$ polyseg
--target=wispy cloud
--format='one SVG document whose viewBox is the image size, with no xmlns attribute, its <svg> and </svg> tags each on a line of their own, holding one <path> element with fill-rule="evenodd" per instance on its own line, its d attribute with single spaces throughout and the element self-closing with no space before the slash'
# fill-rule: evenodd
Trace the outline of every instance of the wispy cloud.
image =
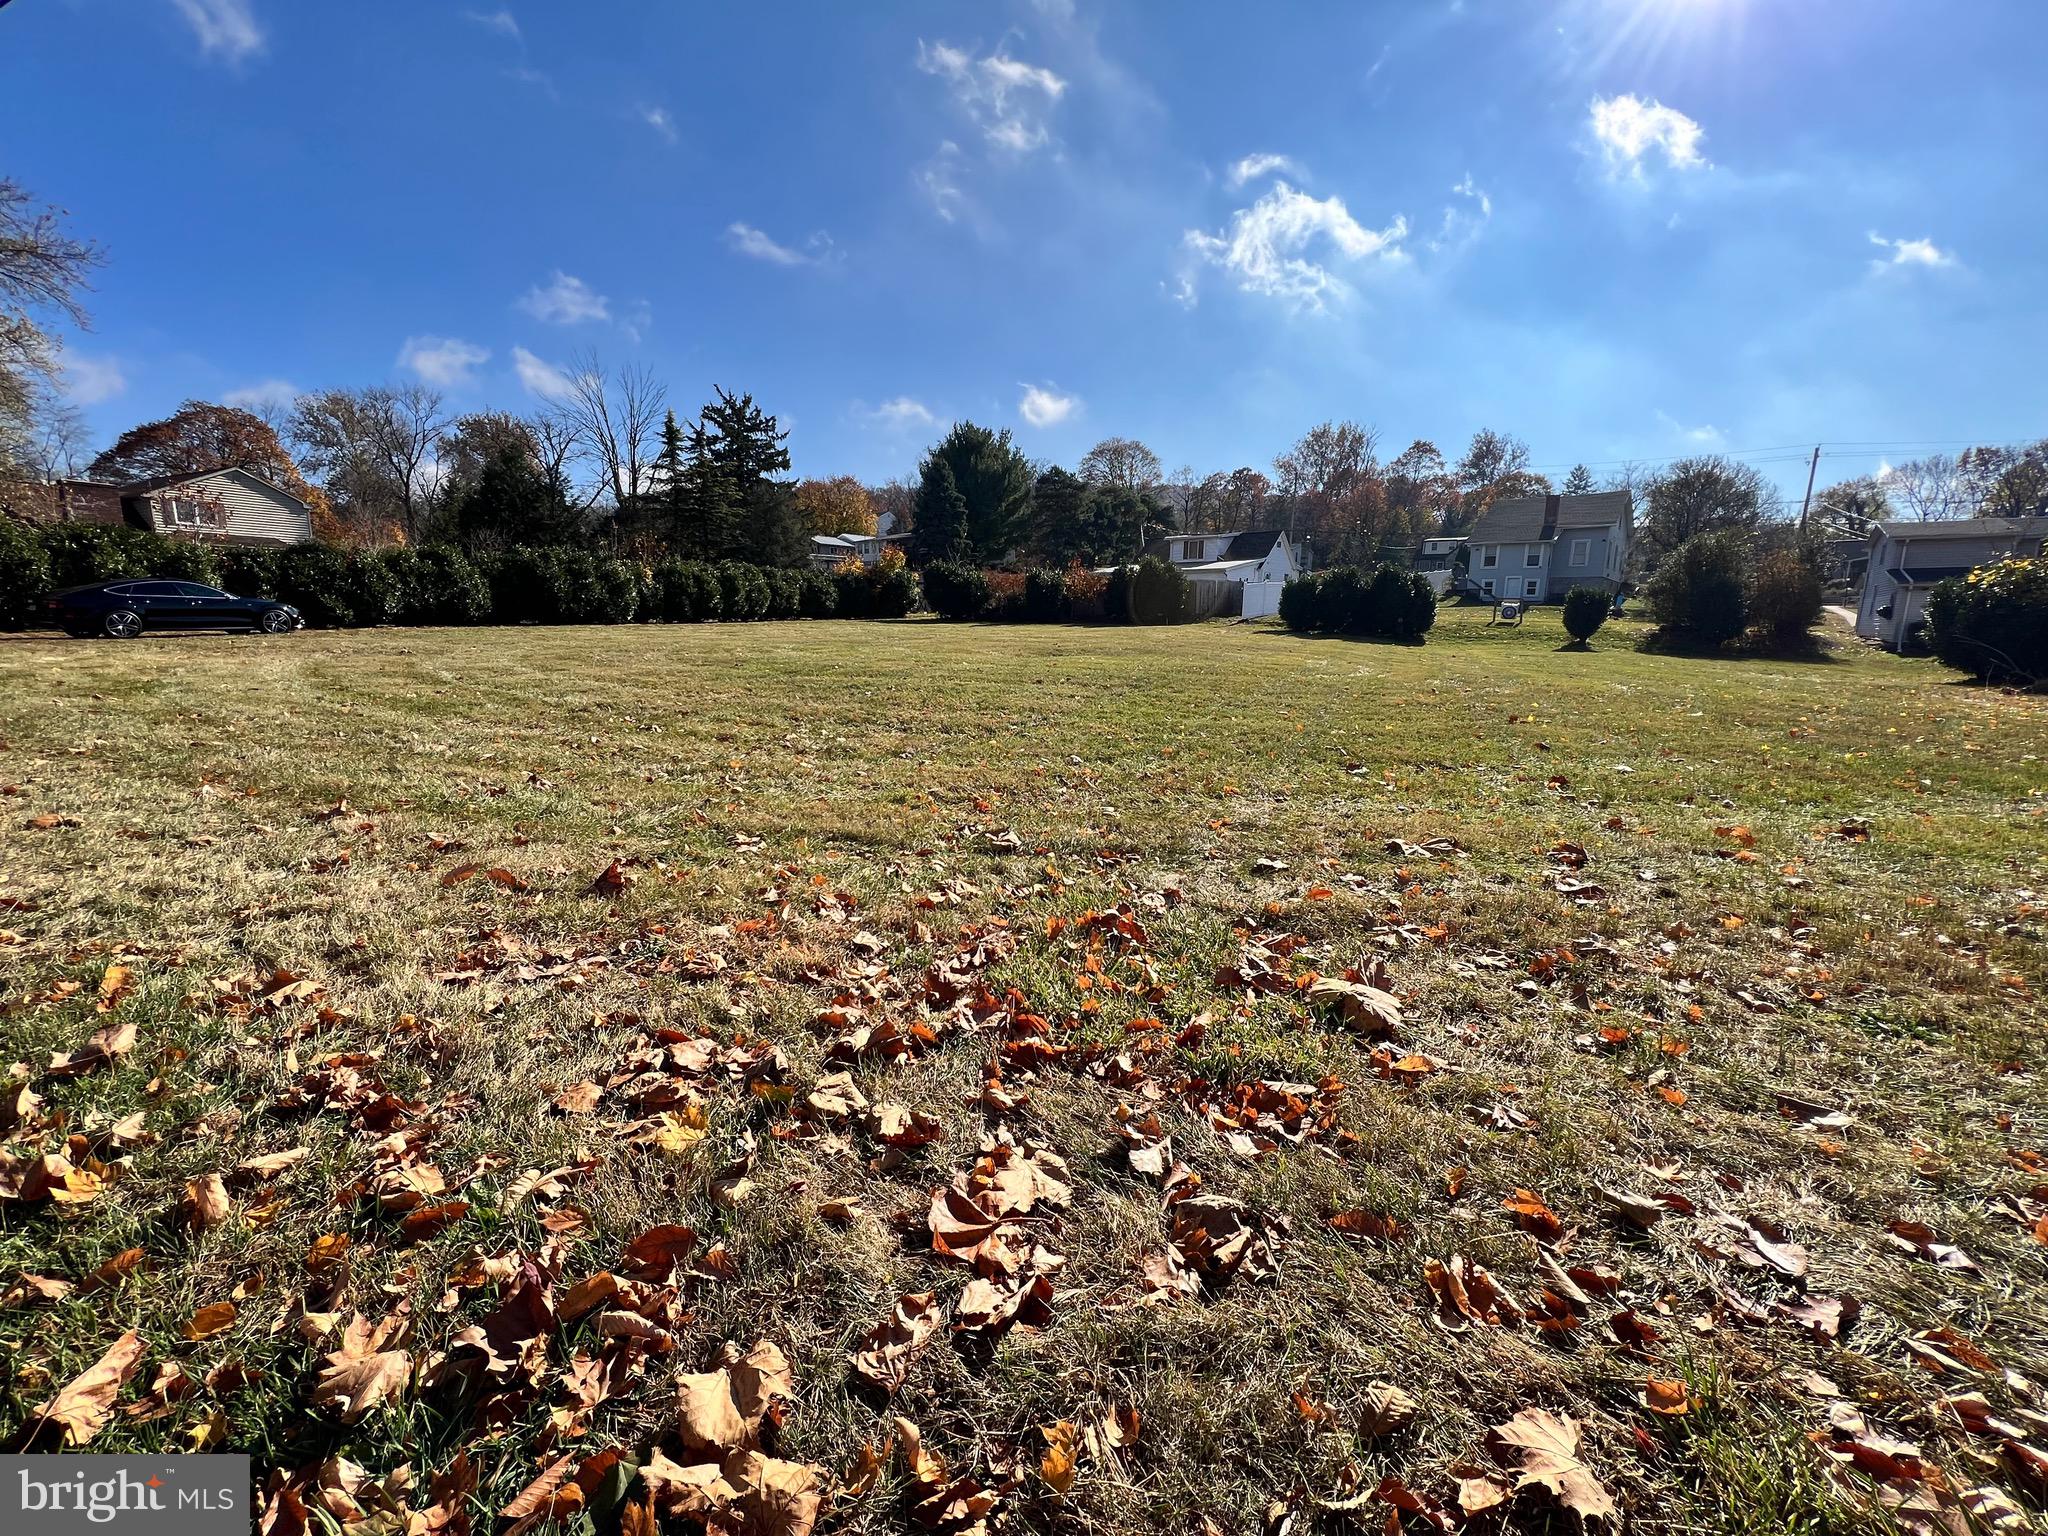
<svg viewBox="0 0 2048 1536">
<path fill-rule="evenodd" d="M 568 395 L 574 387 L 570 375 L 564 370 L 548 362 L 522 347 L 516 346 L 511 350 L 515 372 L 520 384 L 531 394 L 544 400 L 558 400 Z"/>
<path fill-rule="evenodd" d="M 1492 206 L 1490 195 L 1476 183 L 1469 171 L 1464 178 L 1450 189 L 1452 196 L 1461 200 L 1445 205 L 1442 224 L 1436 236 L 1426 242 L 1431 251 L 1445 251 L 1469 242 L 1478 236 L 1491 216 Z"/>
<path fill-rule="evenodd" d="M 956 221 L 966 206 L 966 196 L 960 184 L 961 153 L 958 145 L 950 140 L 942 142 L 935 156 L 916 169 L 912 178 L 931 202 L 934 209 L 942 219 L 950 223 Z"/>
<path fill-rule="evenodd" d="M 551 76 L 541 70 L 525 65 L 507 68 L 504 72 L 505 77 L 517 83 L 531 86 L 541 91 L 552 99 L 559 99 L 559 92 Z"/>
<path fill-rule="evenodd" d="M 125 375 L 117 360 L 110 357 L 96 358 L 67 352 L 62 359 L 64 392 L 69 401 L 77 405 L 89 406 L 101 403 L 122 394 L 128 385 Z"/>
<path fill-rule="evenodd" d="M 1670 169 L 1685 171 L 1705 169 L 1709 163 L 1699 149 L 1705 132 L 1698 122 L 1674 108 L 1629 93 L 1608 98 L 1595 98 L 1590 107 L 1589 128 L 1603 155 L 1610 174 L 1641 177 L 1646 162 L 1659 158 Z"/>
<path fill-rule="evenodd" d="M 929 44 L 919 40 L 916 67 L 946 82 L 956 103 L 994 145 L 1019 153 L 1027 153 L 1051 141 L 1047 117 L 1066 89 L 1066 82 L 1052 71 L 996 52 L 976 60 L 968 51 L 943 42 Z"/>
<path fill-rule="evenodd" d="M 822 232 L 811 235 L 802 249 L 781 244 L 759 228 L 737 220 L 726 229 L 728 243 L 738 253 L 776 265 L 788 267 L 823 264 L 831 260 L 835 253 L 830 237 Z"/>
<path fill-rule="evenodd" d="M 557 270 L 546 285 L 536 285 L 516 301 L 516 307 L 535 318 L 551 324 L 575 324 L 593 321 L 609 321 L 611 317 L 609 301 L 579 278 Z"/>
<path fill-rule="evenodd" d="M 290 409 L 302 392 L 297 386 L 283 379 L 270 378 L 228 391 L 221 397 L 224 404 L 244 409 Z"/>
<path fill-rule="evenodd" d="M 523 42 L 523 35 L 516 17 L 507 9 L 500 8 L 492 11 L 467 10 L 463 14 L 468 21 L 504 36 L 516 43 Z"/>
<path fill-rule="evenodd" d="M 679 133 L 667 108 L 657 105 L 639 107 L 638 112 L 640 120 L 671 145 L 679 142 Z"/>
<path fill-rule="evenodd" d="M 1076 396 L 1061 394 L 1046 386 L 1025 384 L 1021 386 L 1022 392 L 1018 408 L 1020 416 L 1030 425 L 1041 428 L 1057 425 L 1069 419 L 1079 409 L 1080 401 Z"/>
<path fill-rule="evenodd" d="M 1398 214 L 1385 229 L 1373 230 L 1360 225 L 1337 196 L 1318 200 L 1280 180 L 1248 209 L 1238 210 L 1221 233 L 1187 230 L 1184 243 L 1198 257 L 1227 271 L 1243 291 L 1286 299 L 1305 309 L 1322 309 L 1325 295 L 1341 297 L 1350 291 L 1347 282 L 1329 267 L 1305 253 L 1312 251 L 1350 263 L 1403 260 L 1408 221 Z"/>
<path fill-rule="evenodd" d="M 1691 445 L 1705 448 L 1722 445 L 1725 435 L 1716 427 L 1710 424 L 1687 426 L 1660 408 L 1654 415 L 1668 433 Z"/>
<path fill-rule="evenodd" d="M 1245 156 L 1230 167 L 1226 176 L 1226 184 L 1233 189 L 1241 188 L 1251 182 L 1277 172 L 1283 172 L 1299 180 L 1307 179 L 1306 169 L 1288 155 L 1273 153 L 1254 153 Z"/>
<path fill-rule="evenodd" d="M 398 366 L 409 369 L 423 382 L 438 388 L 461 388 L 472 382 L 475 370 L 490 358 L 489 350 L 464 340 L 425 335 L 407 338 L 398 355 Z"/>
<path fill-rule="evenodd" d="M 231 64 L 239 64 L 264 50 L 266 42 L 265 33 L 255 18 L 249 0 L 172 0 L 173 5 L 192 29 L 204 54 L 219 57 Z"/>
<path fill-rule="evenodd" d="M 871 408 L 856 406 L 856 414 L 873 424 L 887 429 L 896 430 L 934 425 L 936 420 L 932 411 L 919 401 L 908 396 L 900 395 Z"/>
<path fill-rule="evenodd" d="M 1937 247 L 1930 239 L 1889 239 L 1873 231 L 1868 236 L 1870 243 L 1889 253 L 1873 259 L 1872 268 L 1881 271 L 1903 267 L 1938 268 L 1952 267 L 1958 264 L 1954 253 Z"/>
</svg>

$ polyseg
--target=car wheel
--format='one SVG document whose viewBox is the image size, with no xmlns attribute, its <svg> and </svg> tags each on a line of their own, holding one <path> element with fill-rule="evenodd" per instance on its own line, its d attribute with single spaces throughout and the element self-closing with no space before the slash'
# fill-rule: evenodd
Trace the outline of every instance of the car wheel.
<svg viewBox="0 0 2048 1536">
<path fill-rule="evenodd" d="M 264 612 L 259 618 L 258 625 L 262 632 L 273 635 L 289 633 L 294 628 L 290 615 L 279 609 L 272 609 Z"/>
<path fill-rule="evenodd" d="M 142 633 L 142 620 L 140 615 L 129 609 L 116 609 L 106 614 L 103 620 L 103 629 L 108 636 L 121 639 L 133 639 Z"/>
</svg>

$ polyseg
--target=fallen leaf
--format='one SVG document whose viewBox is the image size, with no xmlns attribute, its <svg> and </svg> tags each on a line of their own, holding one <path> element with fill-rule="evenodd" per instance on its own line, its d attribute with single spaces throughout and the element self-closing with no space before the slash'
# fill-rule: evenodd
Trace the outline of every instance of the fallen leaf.
<svg viewBox="0 0 2048 1536">
<path fill-rule="evenodd" d="M 95 1364 L 75 1378 L 36 1412 L 37 1429 L 44 1425 L 61 1425 L 65 1444 L 75 1446 L 90 1442 L 108 1422 L 121 1388 L 133 1377 L 143 1356 L 145 1347 L 137 1333 L 131 1330 L 123 1334 Z"/>
<path fill-rule="evenodd" d="M 1573 1418 L 1540 1409 L 1526 1409 L 1492 1432 L 1502 1445 L 1521 1454 L 1518 1488 L 1543 1487 L 1565 1507 L 1586 1520 L 1614 1521 L 1617 1509 L 1611 1496 L 1579 1455 L 1580 1431 Z"/>
</svg>

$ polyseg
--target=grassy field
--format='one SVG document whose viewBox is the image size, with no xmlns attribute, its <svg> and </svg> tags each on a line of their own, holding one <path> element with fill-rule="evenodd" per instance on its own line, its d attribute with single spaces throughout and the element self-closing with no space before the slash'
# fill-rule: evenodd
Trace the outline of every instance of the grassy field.
<svg viewBox="0 0 2048 1536">
<path fill-rule="evenodd" d="M 265 1530 L 651 1529 L 655 1519 L 764 1531 L 1098 1532 L 1613 1527 L 1720 1532 L 2037 1529 L 2048 1488 L 2047 701 L 1957 685 L 1941 669 L 1833 641 L 1821 660 L 1714 662 L 1639 654 L 1626 624 L 1571 652 L 1551 611 L 1512 631 L 1448 610 L 1425 648 L 1401 648 L 1225 625 L 1149 631 L 835 623 L 158 638 L 127 644 L 0 638 L 0 1136 L 0 1441 L 249 1451 L 269 1483 Z"/>
</svg>

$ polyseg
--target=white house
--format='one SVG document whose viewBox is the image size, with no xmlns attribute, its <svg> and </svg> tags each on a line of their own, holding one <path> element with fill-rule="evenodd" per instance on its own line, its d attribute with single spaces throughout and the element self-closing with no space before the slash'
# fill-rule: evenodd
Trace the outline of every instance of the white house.
<svg viewBox="0 0 2048 1536">
<path fill-rule="evenodd" d="M 2048 518 L 1982 518 L 1948 521 L 1888 521 L 1875 524 L 1868 537 L 1868 564 L 1856 622 L 1856 634 L 1902 651 L 1914 626 L 1921 622 L 1928 596 L 1939 582 L 2008 557 L 2041 554 Z"/>
<path fill-rule="evenodd" d="M 883 540 L 876 536 L 854 535 L 816 535 L 811 538 L 810 562 L 816 569 L 831 569 L 848 560 L 857 560 L 864 565 L 875 565 L 880 558 Z"/>
<path fill-rule="evenodd" d="M 56 483 L 56 520 L 132 526 L 165 535 L 220 543 L 276 547 L 306 542 L 313 537 L 310 507 L 295 495 L 263 477 L 239 468 L 226 468 L 190 474 L 162 476 L 119 484 L 74 480 Z"/>
<path fill-rule="evenodd" d="M 1189 582 L 1197 584 L 1235 583 L 1243 587 L 1241 616 L 1254 617 L 1277 613 L 1281 587 L 1301 571 L 1291 539 L 1280 529 L 1205 533 L 1177 533 L 1153 540 L 1144 545 L 1143 554 L 1163 559 L 1178 567 Z"/>
<path fill-rule="evenodd" d="M 1538 602 L 1560 600 L 1574 586 L 1592 587 L 1612 593 L 1621 588 L 1633 534 L 1633 501 L 1627 490 L 1579 495 L 1546 495 L 1506 498 L 1493 502 L 1466 533 L 1467 587 L 1488 598 Z"/>
</svg>

